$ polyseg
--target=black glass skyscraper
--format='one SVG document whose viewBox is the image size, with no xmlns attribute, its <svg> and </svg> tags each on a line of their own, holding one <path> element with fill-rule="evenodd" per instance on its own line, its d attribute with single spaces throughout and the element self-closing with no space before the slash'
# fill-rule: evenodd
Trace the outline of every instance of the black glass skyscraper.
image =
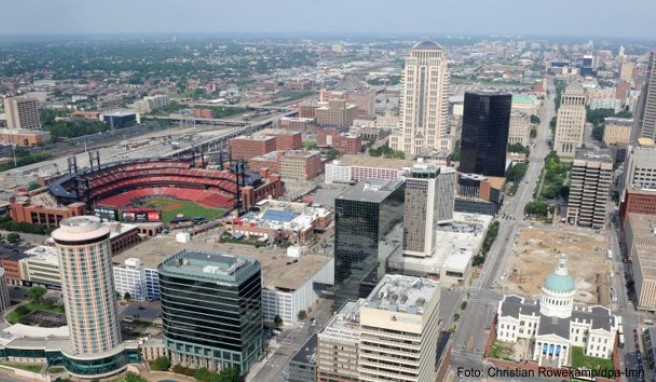
<svg viewBox="0 0 656 382">
<path fill-rule="evenodd" d="M 404 187 L 404 180 L 375 180 L 362 181 L 335 199 L 335 300 L 338 307 L 347 300 L 354 300 L 368 295 L 378 282 L 384 271 L 381 267 L 381 262 L 384 269 L 384 261 L 379 254 L 379 247 L 384 238 L 403 217 Z"/>
<path fill-rule="evenodd" d="M 190 364 L 215 370 L 229 366 L 238 367 L 242 374 L 246 374 L 252 365 L 263 353 L 263 319 L 261 301 L 261 268 L 258 262 L 249 258 L 222 254 L 214 252 L 185 249 L 170 257 L 160 264 L 158 268 L 162 309 L 162 317 L 166 346 L 170 353 L 174 364 Z"/>
<path fill-rule="evenodd" d="M 506 158 L 512 102 L 512 95 L 507 93 L 485 92 L 465 92 L 460 162 L 459 172 L 501 177 L 505 176 Z"/>
</svg>

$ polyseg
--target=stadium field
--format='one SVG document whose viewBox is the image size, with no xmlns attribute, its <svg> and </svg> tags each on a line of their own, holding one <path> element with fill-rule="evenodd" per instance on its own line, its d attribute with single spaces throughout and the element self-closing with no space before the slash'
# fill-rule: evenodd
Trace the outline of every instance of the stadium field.
<svg viewBox="0 0 656 382">
<path fill-rule="evenodd" d="M 208 219 L 213 219 L 222 216 L 225 212 L 225 210 L 220 208 L 212 208 L 203 206 L 192 202 L 174 199 L 162 198 L 155 198 L 146 200 L 146 206 L 157 207 L 161 209 L 162 213 L 162 221 L 166 224 L 178 214 L 183 214 L 186 218 L 203 217 Z"/>
</svg>

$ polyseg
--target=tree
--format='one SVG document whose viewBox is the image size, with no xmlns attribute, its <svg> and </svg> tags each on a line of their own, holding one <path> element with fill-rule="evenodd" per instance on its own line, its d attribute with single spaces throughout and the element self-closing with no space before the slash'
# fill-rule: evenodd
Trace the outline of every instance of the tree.
<svg viewBox="0 0 656 382">
<path fill-rule="evenodd" d="M 274 325 L 278 328 L 280 328 L 284 323 L 284 322 L 280 315 L 276 315 L 274 319 Z"/>
<path fill-rule="evenodd" d="M 26 294 L 29 300 L 36 302 L 40 302 L 45 294 L 48 293 L 46 289 L 42 287 L 33 287 L 29 288 Z"/>
<path fill-rule="evenodd" d="M 524 146 L 520 143 L 515 143 L 513 144 L 509 144 L 507 150 L 508 152 L 529 154 L 530 150 L 526 147 Z"/>
<path fill-rule="evenodd" d="M 530 202 L 526 205 L 524 210 L 526 214 L 532 215 L 545 216 L 547 215 L 549 207 L 547 203 L 540 201 L 532 201 L 534 202 Z"/>
<path fill-rule="evenodd" d="M 530 116 L 530 123 L 535 124 L 540 124 L 541 121 L 539 117 L 538 116 L 533 114 L 533 115 Z"/>
<path fill-rule="evenodd" d="M 550 128 L 552 131 L 552 133 L 555 132 L 556 127 L 557 123 L 557 117 L 554 116 L 551 120 L 549 124 Z"/>
<path fill-rule="evenodd" d="M 531 127 L 530 134 L 530 138 L 536 138 L 537 136 L 537 130 L 534 126 L 532 129 Z"/>
<path fill-rule="evenodd" d="M 154 371 L 165 371 L 169 369 L 171 365 L 169 360 L 168 357 L 164 356 L 160 356 L 150 363 L 150 369 Z"/>
<path fill-rule="evenodd" d="M 123 298 L 125 301 L 129 301 L 131 298 L 131 296 L 129 292 L 125 292 L 123 296 Z"/>
<path fill-rule="evenodd" d="M 30 182 L 28 186 L 28 190 L 31 191 L 35 190 L 41 187 L 41 185 L 37 182 Z"/>
<path fill-rule="evenodd" d="M 307 317 L 307 314 L 305 310 L 300 310 L 297 315 L 298 319 L 302 321 L 303 320 Z"/>
<path fill-rule="evenodd" d="M 128 372 L 125 377 L 124 381 L 127 382 L 148 382 L 148 380 L 146 378 L 142 377 L 137 374 L 133 372 Z"/>
<path fill-rule="evenodd" d="M 461 310 L 463 310 L 463 312 L 466 308 L 468 303 L 466 302 L 468 301 L 463 301 L 460 306 Z"/>
<path fill-rule="evenodd" d="M 7 241 L 10 243 L 16 243 L 20 240 L 20 236 L 19 234 L 14 232 L 10 232 L 7 236 Z"/>
<path fill-rule="evenodd" d="M 525 163 L 521 162 L 514 165 L 509 172 L 508 176 L 508 180 L 514 183 L 518 183 L 521 182 L 527 171 L 528 167 L 529 166 Z"/>
</svg>

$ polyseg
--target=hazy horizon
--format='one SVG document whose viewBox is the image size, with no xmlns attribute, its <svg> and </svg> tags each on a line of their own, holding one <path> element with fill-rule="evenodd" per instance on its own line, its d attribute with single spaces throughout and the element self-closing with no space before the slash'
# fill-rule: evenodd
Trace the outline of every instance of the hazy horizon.
<svg viewBox="0 0 656 382">
<path fill-rule="evenodd" d="M 449 2 L 442 0 L 411 0 L 403 3 L 389 0 L 316 0 L 312 2 L 293 0 L 264 1 L 256 0 L 237 2 L 194 0 L 184 2 L 168 0 L 113 0 L 84 1 L 80 0 L 26 0 L 3 5 L 1 9 L 6 16 L 0 24 L 0 36 L 90 35 L 179 34 L 320 35 L 499 35 L 505 37 L 523 36 L 568 37 L 631 38 L 646 40 L 656 38 L 656 24 L 652 20 L 656 10 L 656 2 L 652 0 L 634 0 L 622 5 L 621 13 L 617 10 L 618 2 L 609 0 L 554 0 L 550 2 L 533 3 L 529 0 L 502 0 L 495 2 L 488 0 L 471 0 L 464 2 Z"/>
</svg>

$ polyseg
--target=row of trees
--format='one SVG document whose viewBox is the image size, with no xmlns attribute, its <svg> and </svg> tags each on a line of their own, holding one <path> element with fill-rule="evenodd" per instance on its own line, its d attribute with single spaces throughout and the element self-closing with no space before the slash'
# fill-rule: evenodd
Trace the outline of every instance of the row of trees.
<svg viewBox="0 0 656 382">
<path fill-rule="evenodd" d="M 540 201 L 532 201 L 527 204 L 524 209 L 525 213 L 532 216 L 539 216 L 546 217 L 548 213 L 549 206 L 546 202 Z"/>
<path fill-rule="evenodd" d="M 404 159 L 405 155 L 403 151 L 394 150 L 390 148 L 388 143 L 385 144 L 378 148 L 371 148 L 369 151 L 370 156 L 375 157 L 381 157 L 395 159 Z"/>
<path fill-rule="evenodd" d="M 526 173 L 528 168 L 528 164 L 524 162 L 523 162 L 513 165 L 513 166 L 510 170 L 508 176 L 508 180 L 514 183 L 520 183 L 524 177 Z"/>
<path fill-rule="evenodd" d="M 555 199 L 559 197 L 567 198 L 568 194 L 570 188 L 564 184 L 568 173 L 571 168 L 571 164 L 562 162 L 554 150 L 545 157 L 545 161 L 543 177 L 543 182 L 541 192 L 538 196 L 539 199 Z"/>
<path fill-rule="evenodd" d="M 499 228 L 500 224 L 499 221 L 494 221 L 490 226 L 487 231 L 482 245 L 480 253 L 474 257 L 473 262 L 473 266 L 477 266 L 482 265 L 485 261 L 486 256 L 492 246 L 498 235 Z"/>
<path fill-rule="evenodd" d="M 203 368 L 194 369 L 186 368 L 178 364 L 173 366 L 172 370 L 176 373 L 192 376 L 197 380 L 203 382 L 237 382 L 241 381 L 239 368 L 230 366 L 224 368 L 219 372 L 215 372 L 203 367 Z M 164 356 L 160 356 L 150 363 L 150 369 L 153 371 L 168 371 L 171 367 L 171 363 L 168 357 Z"/>
<path fill-rule="evenodd" d="M 13 221 L 10 217 L 6 216 L 4 217 L 0 217 L 0 229 L 13 232 L 7 235 L 7 239 L 10 243 L 14 243 L 20 240 L 20 236 L 16 232 L 29 233 L 33 234 L 46 235 L 50 234 L 55 228 L 51 227 L 41 224 L 32 224 L 24 222 L 17 222 Z"/>
<path fill-rule="evenodd" d="M 186 368 L 179 364 L 172 367 L 172 371 L 176 373 L 191 376 L 201 382 L 240 382 L 241 380 L 239 368 L 231 367 L 225 367 L 219 372 L 210 371 L 210 370 L 204 367 L 195 369 Z"/>
<path fill-rule="evenodd" d="M 516 153 L 524 153 L 528 155 L 530 154 L 530 150 L 528 147 L 524 146 L 520 143 L 515 143 L 513 144 L 509 144 L 507 148 L 508 153 L 509 152 Z"/>
</svg>

